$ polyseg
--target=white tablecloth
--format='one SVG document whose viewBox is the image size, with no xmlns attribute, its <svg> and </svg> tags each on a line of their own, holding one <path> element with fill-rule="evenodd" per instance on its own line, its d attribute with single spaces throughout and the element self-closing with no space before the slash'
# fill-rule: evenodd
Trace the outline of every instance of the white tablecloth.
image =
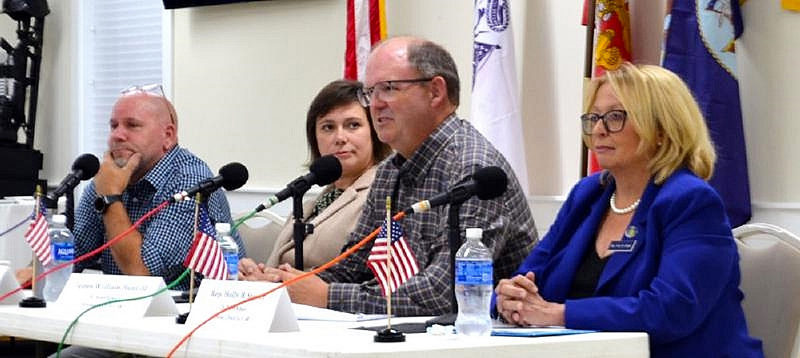
<svg viewBox="0 0 800 358">
<path fill-rule="evenodd" d="M 280 333 L 250 332 L 244 329 L 216 331 L 210 327 L 203 327 L 179 350 L 175 357 L 369 357 L 456 357 L 461 358 L 522 357 L 649 357 L 648 336 L 644 333 L 605 332 L 564 336 L 527 338 L 521 337 L 489 337 L 437 336 L 426 334 L 407 334 L 404 343 L 373 343 L 373 331 L 349 329 L 353 327 L 381 325 L 385 321 L 347 322 L 299 321 L 300 331 Z M 98 348 L 156 356 L 163 356 L 188 332 L 195 327 L 175 324 L 173 317 L 150 317 L 133 319 L 105 316 L 87 317 L 79 322 L 67 339 L 67 343 Z M 15 305 L 0 306 L 0 335 L 6 335 L 58 342 L 74 317 L 63 314 L 51 306 L 42 309 L 20 308 Z M 423 322 L 426 317 L 393 318 L 392 323 Z"/>
<path fill-rule="evenodd" d="M 0 237 L 0 260 L 6 260 L 10 262 L 10 266 L 14 271 L 27 265 L 31 262 L 32 254 L 30 249 L 24 239 L 24 234 L 29 225 L 26 223 L 16 229 Z M 0 199 L 0 233 L 5 231 L 32 214 L 34 206 L 34 200 L 31 198 L 10 198 L 10 199 Z"/>
</svg>

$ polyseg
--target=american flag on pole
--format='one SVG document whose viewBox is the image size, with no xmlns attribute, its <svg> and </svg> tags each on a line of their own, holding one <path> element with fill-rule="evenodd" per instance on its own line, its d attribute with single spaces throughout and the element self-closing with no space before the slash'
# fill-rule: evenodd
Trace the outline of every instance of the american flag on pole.
<svg viewBox="0 0 800 358">
<path fill-rule="evenodd" d="M 228 274 L 225 260 L 220 246 L 214 237 L 215 231 L 209 219 L 205 205 L 201 205 L 199 213 L 197 233 L 189 253 L 184 261 L 184 266 L 202 274 L 207 278 L 218 280 L 226 280 Z"/>
<path fill-rule="evenodd" d="M 347 0 L 346 44 L 344 78 L 354 80 L 363 80 L 366 62 L 368 56 L 373 45 L 386 37 L 386 24 L 384 0 Z"/>
<path fill-rule="evenodd" d="M 413 253 L 405 240 L 403 231 L 400 225 L 396 222 L 392 221 L 391 240 L 391 275 L 389 275 L 389 268 L 386 221 L 384 221 L 379 234 L 376 238 L 367 261 L 368 268 L 373 272 L 383 291 L 384 295 L 396 291 L 398 287 L 419 271 L 417 263 Z"/>
<path fill-rule="evenodd" d="M 30 246 L 36 256 L 43 266 L 47 265 L 52 262 L 51 243 L 48 233 L 48 229 L 49 227 L 46 218 L 46 209 L 42 203 L 40 202 L 38 206 L 39 209 L 34 219 L 31 223 L 29 228 L 24 235 L 26 241 Z"/>
</svg>

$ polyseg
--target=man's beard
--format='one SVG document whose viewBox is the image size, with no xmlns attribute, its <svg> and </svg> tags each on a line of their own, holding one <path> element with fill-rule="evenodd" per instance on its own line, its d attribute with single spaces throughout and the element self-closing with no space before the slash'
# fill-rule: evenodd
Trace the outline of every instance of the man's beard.
<svg viewBox="0 0 800 358">
<path fill-rule="evenodd" d="M 114 161 L 116 165 L 120 168 L 124 167 L 127 163 L 128 159 L 126 158 L 115 158 Z"/>
</svg>

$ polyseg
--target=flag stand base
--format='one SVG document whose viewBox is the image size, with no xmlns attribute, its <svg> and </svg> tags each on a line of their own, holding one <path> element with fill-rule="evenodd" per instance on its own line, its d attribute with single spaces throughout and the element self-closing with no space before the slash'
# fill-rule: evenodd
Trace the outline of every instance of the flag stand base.
<svg viewBox="0 0 800 358">
<path fill-rule="evenodd" d="M 374 342 L 380 343 L 384 343 L 405 342 L 405 336 L 403 333 L 391 328 L 387 328 L 378 332 L 374 337 Z"/>
<path fill-rule="evenodd" d="M 176 324 L 185 324 L 186 321 L 190 312 L 186 312 L 176 316 L 175 320 Z"/>
<path fill-rule="evenodd" d="M 46 302 L 42 299 L 38 297 L 34 296 L 31 296 L 26 298 L 19 302 L 19 307 L 28 308 L 42 308 L 46 307 Z"/>
</svg>

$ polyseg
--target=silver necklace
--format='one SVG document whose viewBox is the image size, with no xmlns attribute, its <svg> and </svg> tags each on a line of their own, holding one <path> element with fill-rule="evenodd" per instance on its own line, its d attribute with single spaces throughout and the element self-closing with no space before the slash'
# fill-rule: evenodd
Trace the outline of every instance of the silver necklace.
<svg viewBox="0 0 800 358">
<path fill-rule="evenodd" d="M 609 202 L 611 210 L 616 214 L 622 215 L 627 214 L 634 211 L 638 206 L 640 202 L 641 198 L 638 199 L 630 205 L 624 208 L 617 208 L 615 204 L 615 197 L 616 193 L 612 193 Z"/>
</svg>

